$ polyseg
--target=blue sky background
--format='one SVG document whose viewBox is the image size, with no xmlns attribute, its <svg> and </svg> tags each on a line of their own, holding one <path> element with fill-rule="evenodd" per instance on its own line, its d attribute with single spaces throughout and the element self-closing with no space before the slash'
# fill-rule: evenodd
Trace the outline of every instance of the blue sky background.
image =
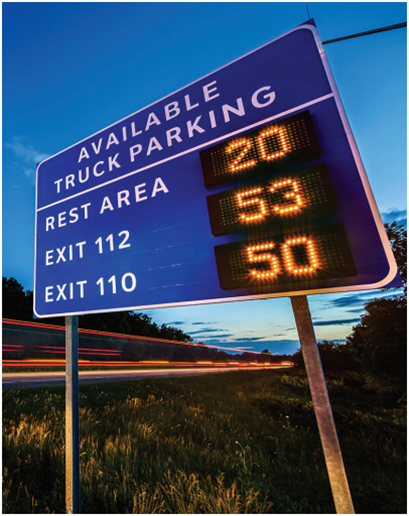
<svg viewBox="0 0 409 516">
<path fill-rule="evenodd" d="M 37 163 L 226 64 L 307 20 L 306 2 L 220 3 L 38 3 L 2 2 L 3 58 L 3 79 L 2 260 L 3 276 L 14 277 L 27 289 L 33 289 L 34 247 L 35 167 Z M 406 28 L 330 44 L 324 47 L 384 222 L 397 221 L 406 225 L 406 149 L 407 139 Z M 290 300 L 284 298 L 257 301 L 149 310 L 145 312 L 159 324 L 165 323 L 178 327 L 198 341 L 261 351 L 267 347 L 272 353 L 293 353 L 299 346 Z M 407 6 L 405 2 L 365 3 L 308 2 L 308 9 L 318 28 L 322 41 L 407 21 Z M 317 339 L 344 340 L 359 319 L 366 301 L 378 295 L 391 295 L 395 292 L 367 292 L 309 296 L 309 301 Z"/>
</svg>

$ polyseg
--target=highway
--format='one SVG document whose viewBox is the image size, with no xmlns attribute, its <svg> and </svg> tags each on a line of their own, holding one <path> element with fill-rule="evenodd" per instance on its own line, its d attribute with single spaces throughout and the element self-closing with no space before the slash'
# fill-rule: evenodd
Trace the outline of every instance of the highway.
<svg viewBox="0 0 409 516">
<path fill-rule="evenodd" d="M 140 370 L 115 370 L 93 371 L 79 371 L 79 384 L 89 383 L 110 382 L 125 380 L 140 380 L 150 378 L 172 377 L 185 376 L 243 370 L 243 367 L 215 367 L 194 367 L 174 368 L 170 369 L 156 368 Z M 31 372 L 3 373 L 2 378 L 2 384 L 3 390 L 8 389 L 16 389 L 32 387 L 48 386 L 65 385 L 65 371 L 59 372 Z M 286 365 L 263 366 L 246 366 L 244 370 L 277 369 L 289 367 Z"/>
</svg>

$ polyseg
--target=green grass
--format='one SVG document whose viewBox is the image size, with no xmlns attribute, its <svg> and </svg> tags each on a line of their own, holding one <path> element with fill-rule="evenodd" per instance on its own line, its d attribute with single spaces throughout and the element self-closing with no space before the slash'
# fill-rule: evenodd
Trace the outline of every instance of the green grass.
<svg viewBox="0 0 409 516">
<path fill-rule="evenodd" d="M 304 377 L 277 371 L 262 371 L 245 371 L 190 377 L 80 386 L 81 512 L 88 513 L 335 513 L 312 404 Z M 337 380 L 327 382 L 356 513 L 406 513 L 406 413 L 399 403 L 373 392 L 349 387 Z M 64 428 L 64 387 L 3 391 L 3 513 L 65 513 Z"/>
</svg>

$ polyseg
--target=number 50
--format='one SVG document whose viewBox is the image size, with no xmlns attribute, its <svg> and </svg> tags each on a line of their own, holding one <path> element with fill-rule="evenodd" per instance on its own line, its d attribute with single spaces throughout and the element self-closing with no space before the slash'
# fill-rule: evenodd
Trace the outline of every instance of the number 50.
<svg viewBox="0 0 409 516">
<path fill-rule="evenodd" d="M 280 256 L 268 252 L 277 246 L 272 242 L 250 246 L 246 248 L 247 254 L 247 263 L 254 265 L 265 265 L 261 268 L 250 268 L 249 272 L 255 279 L 270 280 L 285 272 L 294 276 L 315 272 L 319 267 L 319 263 L 315 244 L 312 238 L 303 237 L 289 238 L 280 246 L 279 251 Z M 296 247 L 302 250 L 305 257 L 304 263 L 299 263 L 299 259 L 297 259 Z"/>
</svg>

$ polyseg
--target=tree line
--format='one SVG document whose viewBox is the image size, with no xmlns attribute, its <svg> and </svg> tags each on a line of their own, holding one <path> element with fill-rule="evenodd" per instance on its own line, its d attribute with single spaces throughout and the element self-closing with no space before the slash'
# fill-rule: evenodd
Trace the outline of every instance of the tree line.
<svg viewBox="0 0 409 516">
<path fill-rule="evenodd" d="M 384 225 L 395 257 L 403 285 L 403 292 L 389 297 L 377 297 L 364 304 L 364 312 L 359 323 L 353 327 L 352 332 L 342 344 L 325 341 L 318 344 L 323 369 L 326 376 L 340 378 L 357 386 L 387 391 L 398 396 L 406 397 L 407 373 L 407 235 L 404 226 L 393 223 Z M 302 353 L 300 349 L 292 358 L 299 368 L 304 368 Z"/>
</svg>

